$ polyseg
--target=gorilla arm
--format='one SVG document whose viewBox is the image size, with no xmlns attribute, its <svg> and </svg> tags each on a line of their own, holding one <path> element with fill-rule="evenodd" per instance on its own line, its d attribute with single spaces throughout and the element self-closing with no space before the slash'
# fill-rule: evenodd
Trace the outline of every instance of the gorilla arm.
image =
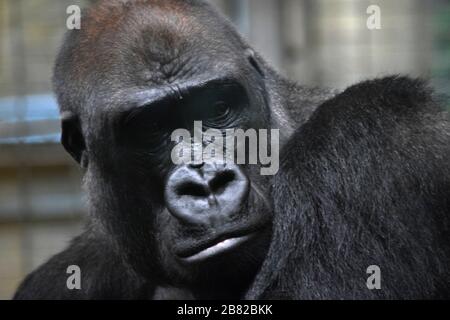
<svg viewBox="0 0 450 320">
<path fill-rule="evenodd" d="M 267 257 L 247 297 L 254 298 L 331 299 L 421 298 L 441 298 L 450 296 L 450 231 L 450 122 L 446 114 L 441 111 L 426 85 L 422 81 L 401 77 L 390 77 L 361 83 L 351 87 L 319 107 L 306 124 L 297 130 L 284 148 L 279 173 L 275 178 L 274 186 L 275 216 L 272 243 Z M 369 290 L 365 282 L 369 276 L 366 271 L 371 264 L 381 268 L 381 290 Z"/>
</svg>

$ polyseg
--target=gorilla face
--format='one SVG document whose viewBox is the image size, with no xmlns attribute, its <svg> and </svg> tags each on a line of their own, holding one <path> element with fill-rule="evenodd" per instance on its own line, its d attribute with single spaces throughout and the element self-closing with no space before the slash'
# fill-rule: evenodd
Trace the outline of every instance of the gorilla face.
<svg viewBox="0 0 450 320">
<path fill-rule="evenodd" d="M 219 164 L 209 161 L 197 164 L 174 165 L 171 159 L 171 151 L 175 145 L 170 139 L 174 129 L 185 128 L 192 132 L 194 121 L 201 120 L 205 129 L 212 128 L 222 130 L 231 129 L 268 128 L 270 118 L 264 84 L 264 77 L 253 55 L 236 35 L 227 36 L 227 26 L 215 27 L 202 25 L 198 16 L 205 14 L 209 7 L 184 15 L 177 10 L 165 11 L 163 7 L 136 7 L 134 13 L 128 13 L 126 21 L 111 23 L 111 29 L 98 33 L 98 23 L 103 23 L 100 18 L 88 19 L 84 29 L 70 41 L 72 47 L 63 49 L 56 67 L 56 87 L 64 85 L 64 94 L 58 95 L 63 111 L 63 145 L 87 169 L 85 181 L 91 212 L 131 265 L 146 277 L 180 286 L 194 286 L 201 291 L 220 285 L 234 291 L 248 285 L 264 258 L 270 239 L 271 205 L 267 199 L 270 183 L 267 177 L 260 175 L 258 165 Z M 210 39 L 225 37 L 217 42 Z M 186 25 L 187 16 L 191 21 Z"/>
<path fill-rule="evenodd" d="M 133 157 L 134 167 L 148 172 L 144 175 L 155 177 L 149 181 L 142 181 L 142 185 L 149 185 L 159 181 L 157 188 L 159 197 L 152 200 L 156 220 L 152 230 L 156 230 L 157 250 L 162 269 L 166 271 L 166 277 L 181 284 L 194 282 L 197 288 L 202 286 L 198 282 L 213 283 L 235 281 L 242 282 L 242 277 L 236 277 L 235 270 L 239 270 L 244 277 L 249 277 L 255 273 L 265 251 L 260 248 L 268 243 L 268 233 L 270 217 L 269 208 L 266 204 L 267 182 L 257 173 L 259 169 L 248 166 L 238 166 L 233 163 L 219 164 L 207 160 L 199 164 L 186 164 L 175 166 L 171 161 L 170 152 L 174 146 L 170 141 L 170 133 L 177 128 L 185 128 L 191 130 L 195 120 L 201 120 L 206 129 L 211 128 L 222 130 L 233 128 L 256 128 L 265 126 L 265 119 L 261 117 L 263 105 L 256 103 L 264 100 L 254 94 L 245 79 L 237 79 L 224 78 L 220 75 L 214 76 L 210 82 L 196 84 L 194 75 L 183 88 L 177 84 L 182 98 L 170 96 L 162 98 L 170 101 L 159 101 L 130 112 L 125 118 L 133 117 L 128 121 L 124 143 L 126 147 L 125 152 Z M 129 149 L 129 141 L 133 141 L 135 145 Z M 147 153 L 148 147 L 158 151 Z M 162 90 L 178 87 L 169 85 Z M 237 69 L 235 61 L 229 66 Z M 254 252 L 258 252 L 260 256 L 255 256 Z M 227 270 L 233 271 L 227 275 Z"/>
</svg>

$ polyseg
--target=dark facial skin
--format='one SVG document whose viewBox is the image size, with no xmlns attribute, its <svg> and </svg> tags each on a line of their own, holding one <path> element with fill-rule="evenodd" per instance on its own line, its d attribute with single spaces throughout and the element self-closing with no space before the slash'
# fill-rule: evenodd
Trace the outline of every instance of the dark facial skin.
<svg viewBox="0 0 450 320">
<path fill-rule="evenodd" d="M 176 128 L 185 128 L 191 131 L 195 120 L 202 120 L 204 128 L 225 129 L 271 128 L 264 87 L 263 75 L 251 51 L 237 37 L 228 42 L 210 41 L 216 37 L 226 37 L 226 26 L 220 26 L 221 30 L 205 30 L 200 22 L 208 13 L 209 7 L 193 12 L 183 12 L 183 5 L 177 2 L 176 9 L 167 10 L 164 6 L 135 6 L 118 22 L 108 22 L 111 17 L 99 16 L 101 9 L 91 15 L 73 43 L 80 43 L 76 56 L 69 52 L 69 59 L 78 59 L 78 68 L 63 72 L 75 82 L 95 89 L 84 91 L 81 103 L 67 100 L 63 124 L 63 145 L 86 169 L 86 185 L 91 212 L 130 265 L 140 274 L 153 281 L 189 289 L 195 287 L 194 296 L 212 298 L 214 293 L 219 297 L 237 296 L 247 288 L 263 261 L 270 239 L 271 205 L 268 198 L 271 179 L 260 175 L 258 165 L 218 165 L 209 161 L 198 165 L 174 165 L 170 156 L 174 144 L 169 137 Z M 92 60 L 93 54 L 98 58 L 97 64 L 88 70 L 83 59 Z M 103 26 L 109 23 L 111 28 L 99 31 L 99 23 Z M 89 43 L 89 52 L 83 51 L 83 43 Z M 114 33 L 114 41 L 106 41 Z M 130 21 L 137 21 L 138 28 Z M 213 37 L 206 32 L 214 32 Z"/>
</svg>

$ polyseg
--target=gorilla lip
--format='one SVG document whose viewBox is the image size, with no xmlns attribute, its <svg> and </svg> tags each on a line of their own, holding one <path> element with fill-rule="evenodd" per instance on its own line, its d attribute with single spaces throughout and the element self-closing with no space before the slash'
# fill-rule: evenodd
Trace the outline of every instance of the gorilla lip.
<svg viewBox="0 0 450 320">
<path fill-rule="evenodd" d="M 224 239 L 221 237 L 220 241 L 216 241 L 211 244 L 207 247 L 202 249 L 201 250 L 187 256 L 182 256 L 183 261 L 190 263 L 204 260 L 208 258 L 231 250 L 235 248 L 241 244 L 248 241 L 249 239 L 253 237 L 254 233 L 238 237 L 232 237 Z"/>
<path fill-rule="evenodd" d="M 209 237 L 198 242 L 194 243 L 187 243 L 185 242 L 175 247 L 175 253 L 182 262 L 188 263 L 192 263 L 204 260 L 211 257 L 230 251 L 243 244 L 257 237 L 258 235 L 263 234 L 268 230 L 270 230 L 270 223 L 265 220 L 261 220 L 253 223 L 250 222 L 248 226 L 244 228 L 228 228 L 226 232 L 221 232 L 213 237 Z"/>
</svg>

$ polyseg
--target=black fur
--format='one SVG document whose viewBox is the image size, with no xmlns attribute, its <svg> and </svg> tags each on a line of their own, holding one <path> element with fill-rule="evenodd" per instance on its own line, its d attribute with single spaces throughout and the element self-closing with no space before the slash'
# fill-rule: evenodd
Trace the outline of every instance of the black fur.
<svg viewBox="0 0 450 320">
<path fill-rule="evenodd" d="M 401 77 L 391 77 L 360 83 L 337 95 L 329 90 L 304 88 L 281 77 L 252 50 L 223 17 L 202 1 L 114 0 L 101 1 L 84 14 L 82 31 L 69 33 L 58 57 L 55 69 L 55 89 L 63 116 L 63 144 L 86 171 L 84 185 L 88 195 L 89 215 L 86 231 L 74 240 L 68 249 L 54 257 L 27 277 L 15 295 L 15 299 L 54 299 L 279 298 L 301 299 L 328 298 L 418 298 L 449 297 L 449 239 L 450 127 L 448 117 L 441 112 L 424 82 Z M 227 227 L 253 224 L 262 228 L 268 224 L 259 241 L 212 263 L 186 268 L 174 260 L 171 244 L 178 241 L 192 242 L 217 232 L 216 227 L 185 226 L 169 214 L 162 193 L 174 167 L 167 160 L 168 146 L 153 152 L 140 150 L 134 144 L 140 140 L 121 135 L 115 115 L 135 97 L 129 88 L 172 87 L 174 81 L 187 79 L 192 82 L 205 75 L 214 76 L 231 71 L 244 87 L 248 96 L 248 109 L 235 123 L 236 127 L 279 128 L 283 146 L 280 171 L 274 178 L 260 177 L 258 168 L 243 166 L 243 171 L 251 180 L 252 188 L 240 214 L 234 216 Z M 382 290 L 368 290 L 366 286 L 366 267 L 379 264 L 382 272 Z M 82 290 L 68 290 L 66 268 L 74 264 L 80 266 L 82 273 Z"/>
<path fill-rule="evenodd" d="M 429 88 L 422 81 L 401 77 L 389 77 L 361 83 L 351 87 L 319 107 L 309 121 L 295 132 L 286 146 L 281 165 L 283 169 L 274 181 L 274 197 L 276 214 L 271 249 L 248 297 L 308 299 L 397 299 L 450 298 L 450 229 L 450 162 L 450 121 L 433 99 Z M 381 267 L 382 281 L 381 290 L 368 290 L 366 268 L 372 264 Z"/>
</svg>

